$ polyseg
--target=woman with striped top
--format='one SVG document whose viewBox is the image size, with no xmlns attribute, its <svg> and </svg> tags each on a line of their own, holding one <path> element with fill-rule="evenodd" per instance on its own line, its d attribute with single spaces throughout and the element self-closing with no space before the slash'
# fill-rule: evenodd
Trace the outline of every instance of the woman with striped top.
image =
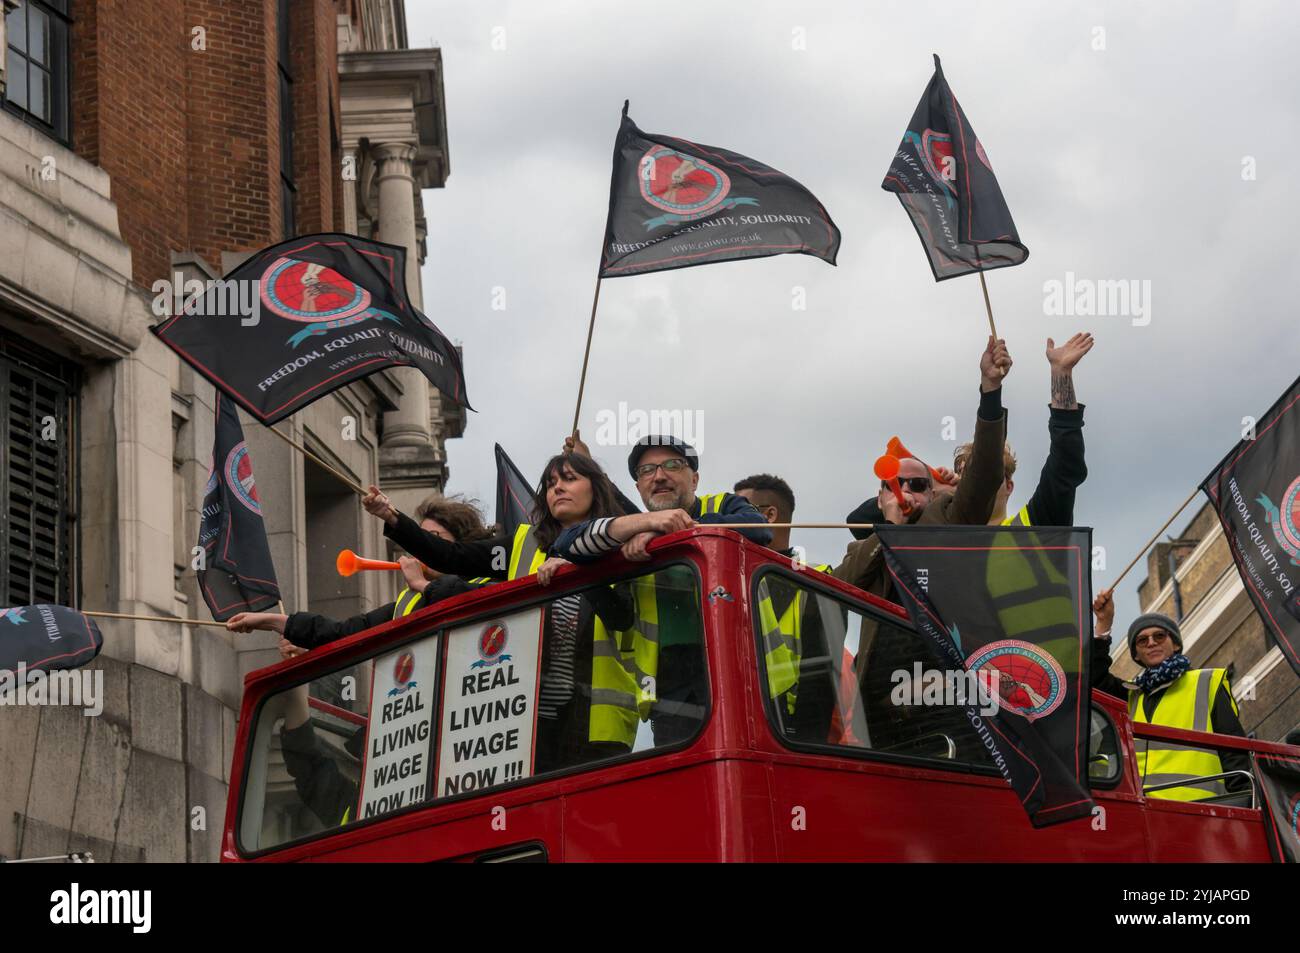
<svg viewBox="0 0 1300 953">
<path fill-rule="evenodd" d="M 546 613 L 538 711 L 538 733 L 535 770 L 540 773 L 628 751 L 625 744 L 589 741 L 592 660 L 596 618 L 610 631 L 621 631 L 635 625 L 636 612 L 630 588 L 624 583 L 554 599 Z M 582 453 L 562 453 L 550 459 L 544 469 L 532 502 L 533 535 L 540 550 L 550 557 L 537 570 L 539 584 L 548 585 L 557 569 L 569 563 L 554 556 L 555 542 L 565 529 L 593 520 L 624 516 L 612 483 L 599 465 Z M 397 511 L 374 486 L 362 505 L 386 523 L 385 534 L 433 569 L 460 575 L 506 578 L 513 539 L 508 533 L 475 542 L 451 542 L 421 531 L 414 521 Z M 679 510 L 623 518 L 635 521 L 629 528 L 620 519 L 620 530 L 668 532 L 689 525 L 691 519 Z"/>
</svg>

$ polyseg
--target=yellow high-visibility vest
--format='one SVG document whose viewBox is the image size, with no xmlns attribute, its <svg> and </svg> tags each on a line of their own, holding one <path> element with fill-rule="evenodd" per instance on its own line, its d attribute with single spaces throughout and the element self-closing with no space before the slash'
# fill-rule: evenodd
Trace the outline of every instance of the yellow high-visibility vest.
<svg viewBox="0 0 1300 953">
<path fill-rule="evenodd" d="M 720 514 L 726 493 L 718 493 L 716 494 L 708 494 L 704 496 L 697 497 L 697 503 L 698 513 L 692 515 L 696 517 L 711 514 Z"/>
<path fill-rule="evenodd" d="M 790 715 L 795 714 L 800 661 L 802 653 L 801 620 L 807 596 L 805 590 L 798 590 L 779 617 L 772 602 L 771 595 L 764 584 L 764 594 L 759 601 L 759 614 L 770 698 L 776 699 L 785 693 L 787 710 Z M 815 571 L 829 573 L 833 571 L 831 566 L 822 564 L 815 567 Z"/>
<path fill-rule="evenodd" d="M 1011 525 L 1030 526 L 1031 522 L 1029 516 L 1026 505 L 1022 507 L 1015 515 L 1008 517 L 1001 521 L 1001 525 Z"/>
<path fill-rule="evenodd" d="M 392 618 L 397 619 L 407 616 L 413 611 L 422 598 L 422 593 L 405 587 L 399 594 L 395 602 Z"/>
<path fill-rule="evenodd" d="M 1220 774 L 1224 771 L 1218 752 L 1157 739 L 1135 739 L 1138 772 L 1144 787 L 1178 781 L 1189 782 L 1182 786 L 1152 792 L 1147 796 L 1185 801 L 1193 801 L 1227 793 L 1224 780 L 1200 781 L 1194 780 Z M 1146 712 L 1144 695 L 1140 690 L 1130 689 L 1128 699 L 1129 711 L 1134 722 L 1205 732 L 1212 732 L 1211 713 L 1219 691 L 1226 691 L 1235 713 L 1237 707 L 1228 685 L 1225 668 L 1189 670 L 1177 678 L 1164 690 L 1153 720 Z"/>
</svg>

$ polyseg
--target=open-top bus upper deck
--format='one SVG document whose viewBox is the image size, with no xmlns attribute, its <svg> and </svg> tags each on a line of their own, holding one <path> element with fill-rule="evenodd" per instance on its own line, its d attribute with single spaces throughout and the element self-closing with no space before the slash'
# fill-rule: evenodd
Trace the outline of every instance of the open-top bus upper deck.
<svg viewBox="0 0 1300 953">
<path fill-rule="evenodd" d="M 595 566 L 563 570 L 547 588 L 531 577 L 479 589 L 247 676 L 235 751 L 222 852 L 224 861 L 383 860 L 887 860 L 1262 861 L 1270 859 L 1252 780 L 1241 793 L 1201 802 L 1168 801 L 1145 793 L 1136 774 L 1135 745 L 1154 737 L 1206 748 L 1296 753 L 1287 746 L 1131 723 L 1122 700 L 1093 692 L 1088 759 L 1089 781 L 1098 810 L 1090 817 L 1036 831 L 959 708 L 900 709 L 877 689 L 897 670 L 943 667 L 898 606 L 796 564 L 721 527 L 699 527 L 655 541 L 649 563 L 612 557 Z M 795 702 L 775 695 L 762 640 L 761 605 L 797 606 L 807 635 Z M 658 653 L 630 704 L 600 669 L 627 630 L 629 610 L 643 623 L 653 613 Z M 542 659 L 560 636 L 547 619 L 576 615 L 573 683 L 542 684 Z M 843 666 L 846 648 L 866 673 L 860 680 Z"/>
</svg>

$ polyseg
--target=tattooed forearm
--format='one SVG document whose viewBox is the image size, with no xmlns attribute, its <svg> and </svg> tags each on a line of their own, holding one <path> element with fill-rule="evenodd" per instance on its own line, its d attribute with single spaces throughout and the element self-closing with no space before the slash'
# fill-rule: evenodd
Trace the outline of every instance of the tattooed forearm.
<svg viewBox="0 0 1300 953">
<path fill-rule="evenodd" d="M 1071 371 L 1053 368 L 1051 375 L 1051 407 L 1061 409 L 1073 410 L 1078 408 Z"/>
</svg>

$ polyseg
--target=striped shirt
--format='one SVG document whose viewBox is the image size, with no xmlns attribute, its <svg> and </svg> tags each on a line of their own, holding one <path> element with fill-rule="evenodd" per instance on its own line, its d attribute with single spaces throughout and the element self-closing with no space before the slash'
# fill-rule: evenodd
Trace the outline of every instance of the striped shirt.
<svg viewBox="0 0 1300 953">
<path fill-rule="evenodd" d="M 570 553 L 582 557 L 595 557 L 620 548 L 623 544 L 611 533 L 611 525 L 615 517 L 592 519 L 570 545 Z"/>
<path fill-rule="evenodd" d="M 556 719 L 559 709 L 572 699 L 575 689 L 575 658 L 581 597 L 575 594 L 556 599 L 550 606 L 549 635 L 551 639 L 548 668 L 542 673 L 538 709 L 539 718 Z"/>
</svg>

